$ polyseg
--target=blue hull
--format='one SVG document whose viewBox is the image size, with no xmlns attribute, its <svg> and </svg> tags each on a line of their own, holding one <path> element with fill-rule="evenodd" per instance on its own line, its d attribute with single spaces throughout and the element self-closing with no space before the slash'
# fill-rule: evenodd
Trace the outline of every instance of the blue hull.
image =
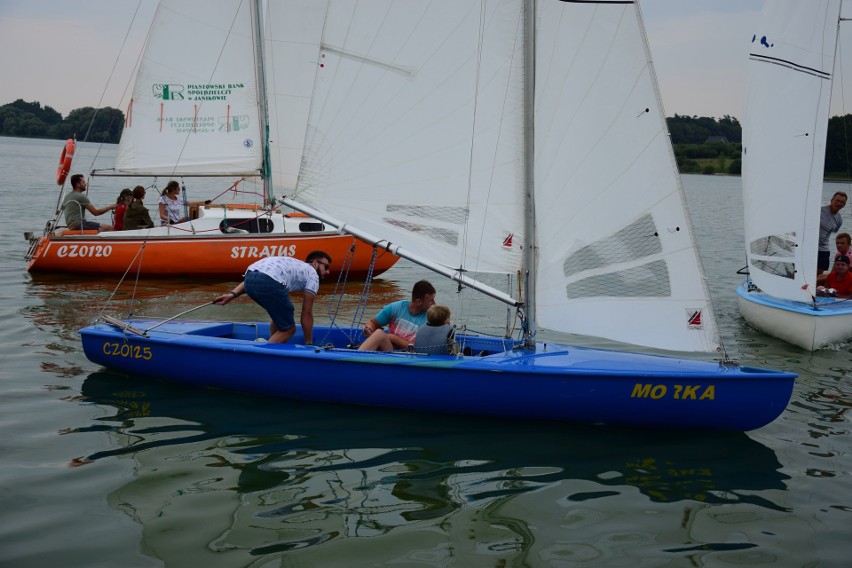
<svg viewBox="0 0 852 568">
<path fill-rule="evenodd" d="M 714 428 L 744 431 L 759 428 L 780 416 L 791 396 L 796 374 L 756 368 L 724 366 L 711 362 L 539 343 L 535 352 L 513 349 L 514 341 L 477 335 L 458 338 L 480 356 L 463 357 L 396 353 L 360 352 L 346 348 L 351 330 L 316 328 L 313 335 L 326 343 L 325 348 L 301 346 L 298 334 L 289 344 L 275 345 L 256 341 L 256 337 L 268 337 L 268 323 L 168 322 L 140 337 L 108 324 L 96 324 L 80 330 L 85 354 L 91 361 L 116 370 L 198 386 L 223 388 L 263 395 L 315 401 L 391 407 L 433 412 L 658 427 Z M 157 323 L 149 320 L 128 320 L 135 329 L 146 330 Z"/>
</svg>

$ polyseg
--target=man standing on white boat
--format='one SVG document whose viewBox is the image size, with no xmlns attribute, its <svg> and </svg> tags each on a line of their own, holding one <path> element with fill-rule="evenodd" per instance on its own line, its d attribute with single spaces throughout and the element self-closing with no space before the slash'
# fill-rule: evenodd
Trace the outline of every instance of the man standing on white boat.
<svg viewBox="0 0 852 568">
<path fill-rule="evenodd" d="M 109 231 L 114 228 L 110 225 L 85 220 L 85 211 L 89 211 L 92 215 L 98 216 L 117 208 L 117 204 L 112 204 L 99 209 L 95 207 L 84 193 L 87 187 L 84 175 L 75 173 L 70 179 L 72 190 L 65 198 L 63 202 L 63 208 L 67 227 L 71 230 L 90 230 Z"/>
<path fill-rule="evenodd" d="M 271 318 L 269 343 L 286 343 L 295 333 L 294 307 L 289 297 L 289 292 L 304 292 L 300 319 L 305 345 L 312 345 L 313 319 L 313 304 L 319 289 L 319 280 L 325 277 L 330 271 L 331 257 L 323 251 L 312 251 L 303 262 L 292 257 L 280 256 L 266 257 L 250 265 L 247 269 L 244 280 L 235 289 L 220 296 L 213 300 L 214 304 L 224 305 L 245 293 L 268 312 Z"/>
<path fill-rule="evenodd" d="M 832 197 L 829 203 L 820 209 L 820 224 L 818 246 L 818 259 L 817 276 L 819 276 L 829 269 L 830 257 L 829 240 L 831 233 L 837 233 L 842 225 L 842 217 L 839 212 L 846 205 L 847 199 L 847 194 L 838 190 Z"/>
</svg>

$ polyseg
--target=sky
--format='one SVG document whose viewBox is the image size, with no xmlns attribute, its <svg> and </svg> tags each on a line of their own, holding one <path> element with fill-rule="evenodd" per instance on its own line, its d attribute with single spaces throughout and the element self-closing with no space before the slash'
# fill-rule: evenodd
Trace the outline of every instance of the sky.
<svg viewBox="0 0 852 568">
<path fill-rule="evenodd" d="M 0 0 L 0 103 L 6 104 L 20 98 L 50 106 L 65 116 L 74 108 L 109 106 L 121 108 L 131 88 L 132 72 L 156 6 L 155 0 Z M 763 0 L 641 0 L 641 6 L 666 115 L 710 116 L 720 118 L 727 115 L 742 119 L 746 58 L 752 36 Z M 192 40 L 176 38 L 176 43 Z"/>
</svg>

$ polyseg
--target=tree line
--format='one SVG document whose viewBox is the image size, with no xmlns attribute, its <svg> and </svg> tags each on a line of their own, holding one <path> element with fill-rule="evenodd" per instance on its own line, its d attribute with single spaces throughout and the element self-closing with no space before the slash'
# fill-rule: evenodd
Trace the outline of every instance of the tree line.
<svg viewBox="0 0 852 568">
<path fill-rule="evenodd" d="M 87 107 L 72 110 L 65 118 L 51 107 L 20 99 L 0 107 L 0 136 L 64 139 L 76 136 L 78 140 L 94 142 L 118 143 L 124 124 L 124 115 L 121 110 L 109 107 L 98 109 Z M 721 118 L 675 115 L 666 119 L 679 171 L 683 173 L 701 173 L 708 174 L 723 173 L 739 175 L 741 171 L 742 132 L 740 122 L 727 114 Z M 825 170 L 827 177 L 852 177 L 852 115 L 834 116 L 829 120 L 826 151 Z"/>
<path fill-rule="evenodd" d="M 121 110 L 109 107 L 98 109 L 91 107 L 85 107 L 72 110 L 65 118 L 50 106 L 43 106 L 38 102 L 29 102 L 20 99 L 0 107 L 0 135 L 33 138 L 64 139 L 75 137 L 79 140 L 94 142 L 118 143 L 124 123 L 124 116 Z"/>
</svg>

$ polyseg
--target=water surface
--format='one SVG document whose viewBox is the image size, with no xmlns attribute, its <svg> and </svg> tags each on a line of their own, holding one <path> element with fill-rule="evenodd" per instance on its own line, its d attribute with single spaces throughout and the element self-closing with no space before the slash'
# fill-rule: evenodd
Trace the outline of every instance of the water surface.
<svg viewBox="0 0 852 568">
<path fill-rule="evenodd" d="M 852 468 L 849 409 L 852 404 L 852 347 L 840 344 L 811 354 L 751 330 L 738 315 L 734 291 L 744 262 L 739 177 L 683 177 L 727 355 L 747 364 L 786 369 L 800 374 L 791 403 L 778 421 L 750 433 L 682 432 L 464 418 L 267 399 L 221 391 L 192 389 L 115 374 L 91 364 L 83 355 L 76 331 L 102 313 L 171 316 L 204 303 L 234 283 L 177 279 L 119 283 L 112 278 L 33 277 L 25 272 L 23 231 L 40 231 L 58 201 L 54 177 L 60 142 L 0 138 L 0 173 L 6 185 L 0 212 L 7 241 L 0 254 L 0 351 L 2 366 L 0 409 L 0 565 L 5 566 L 469 566 L 657 566 L 676 567 L 749 565 L 847 567 L 852 556 Z M 457 296 L 455 285 L 435 279 L 440 299 L 477 331 L 503 331 L 507 313 L 489 301 Z M 405 296 L 415 280 L 429 275 L 403 261 L 375 284 L 368 314 L 387 301 Z M 317 311 L 322 324 L 340 299 L 339 323 L 349 323 L 358 305 L 360 286 L 350 283 L 341 297 L 334 297 L 335 283 L 324 284 Z M 263 312 L 247 301 L 195 311 L 197 318 L 264 319 Z M 89 194 L 97 206 L 112 202 L 126 181 L 96 178 Z M 87 172 L 96 158 L 109 165 L 116 150 L 82 144 L 74 169 Z M 217 188 L 187 180 L 192 199 L 210 196 Z"/>
</svg>

